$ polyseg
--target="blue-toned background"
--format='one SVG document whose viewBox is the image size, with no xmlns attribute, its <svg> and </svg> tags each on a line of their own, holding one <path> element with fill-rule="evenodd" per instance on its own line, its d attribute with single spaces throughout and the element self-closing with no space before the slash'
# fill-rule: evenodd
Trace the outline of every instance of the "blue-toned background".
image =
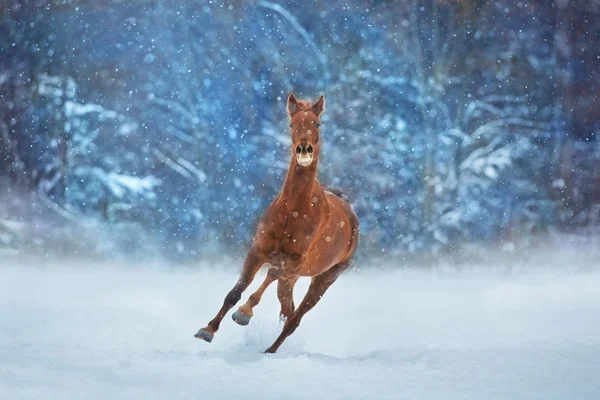
<svg viewBox="0 0 600 400">
<path fill-rule="evenodd" d="M 600 103 L 600 6 L 591 1 L 542 0 L 306 1 L 193 1 L 143 0 L 121 1 L 5 1 L 0 2 L 0 250 L 7 253 L 63 254 L 90 257 L 158 257 L 184 261 L 242 253 L 249 244 L 255 224 L 280 187 L 288 165 L 289 147 L 285 100 L 290 92 L 311 100 L 324 93 L 327 104 L 322 130 L 324 148 L 319 168 L 320 182 L 349 190 L 362 225 L 361 253 L 365 256 L 458 255 L 492 247 L 513 251 L 527 248 L 550 232 L 594 233 L 600 225 Z"/>
</svg>

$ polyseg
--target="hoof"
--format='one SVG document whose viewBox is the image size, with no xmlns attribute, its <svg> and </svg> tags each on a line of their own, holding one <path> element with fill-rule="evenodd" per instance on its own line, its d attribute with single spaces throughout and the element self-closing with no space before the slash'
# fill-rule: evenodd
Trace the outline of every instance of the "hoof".
<svg viewBox="0 0 600 400">
<path fill-rule="evenodd" d="M 195 337 L 203 340 L 210 343 L 213 340 L 214 336 L 213 334 L 209 332 L 204 329 L 200 329 L 194 336 Z"/>
<path fill-rule="evenodd" d="M 248 325 L 250 321 L 251 317 L 244 314 L 238 310 L 232 315 L 232 319 L 238 324 L 244 326 Z"/>
<path fill-rule="evenodd" d="M 271 346 L 270 348 L 269 348 L 263 352 L 266 354 L 272 354 L 276 353 L 277 349 L 272 348 Z"/>
</svg>

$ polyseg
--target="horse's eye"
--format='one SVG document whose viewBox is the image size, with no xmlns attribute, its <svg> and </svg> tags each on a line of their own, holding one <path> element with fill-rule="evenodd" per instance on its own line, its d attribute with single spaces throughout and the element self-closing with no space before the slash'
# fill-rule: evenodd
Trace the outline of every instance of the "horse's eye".
<svg viewBox="0 0 600 400">
<path fill-rule="evenodd" d="M 318 128 L 322 125 L 319 123 L 317 123 L 316 126 Z"/>
<path fill-rule="evenodd" d="M 289 127 L 292 128 L 293 128 L 292 124 L 290 124 Z"/>
</svg>

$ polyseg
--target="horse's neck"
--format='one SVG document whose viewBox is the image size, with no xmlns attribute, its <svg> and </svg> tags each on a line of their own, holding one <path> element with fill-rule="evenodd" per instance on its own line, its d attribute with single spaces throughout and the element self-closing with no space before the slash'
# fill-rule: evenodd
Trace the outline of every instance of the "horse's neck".
<svg viewBox="0 0 600 400">
<path fill-rule="evenodd" d="M 289 207 L 296 208 L 309 205 L 310 203 L 313 191 L 315 185 L 319 185 L 316 179 L 317 171 L 317 160 L 316 158 L 310 166 L 306 167 L 301 167 L 297 162 L 295 157 L 292 157 L 289 169 L 283 186 L 282 193 L 283 200 Z"/>
</svg>

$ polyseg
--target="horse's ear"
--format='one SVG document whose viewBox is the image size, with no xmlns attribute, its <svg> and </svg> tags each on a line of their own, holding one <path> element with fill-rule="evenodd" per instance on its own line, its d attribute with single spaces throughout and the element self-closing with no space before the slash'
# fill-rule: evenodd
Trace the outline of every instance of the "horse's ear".
<svg viewBox="0 0 600 400">
<path fill-rule="evenodd" d="M 323 95 L 321 95 L 319 99 L 313 104 L 311 108 L 314 113 L 319 117 L 322 112 L 324 111 L 325 107 L 325 99 Z"/>
<path fill-rule="evenodd" d="M 293 94 L 290 94 L 287 101 L 287 110 L 290 117 L 294 115 L 298 110 L 299 109 L 297 100 Z"/>
</svg>

